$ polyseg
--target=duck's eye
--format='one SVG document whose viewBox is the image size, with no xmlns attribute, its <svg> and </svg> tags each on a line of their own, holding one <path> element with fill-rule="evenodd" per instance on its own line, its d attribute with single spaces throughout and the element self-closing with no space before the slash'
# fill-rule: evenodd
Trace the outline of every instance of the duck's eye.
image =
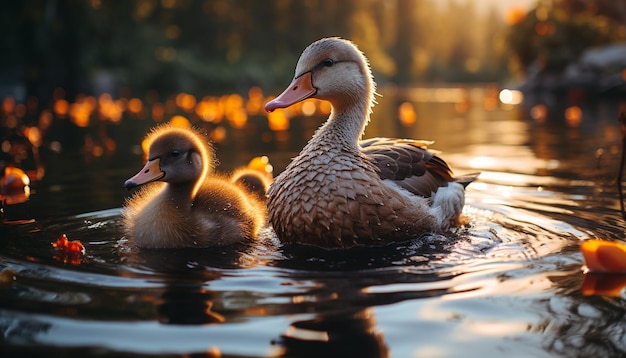
<svg viewBox="0 0 626 358">
<path fill-rule="evenodd" d="M 327 67 L 331 67 L 335 62 L 333 59 L 329 58 L 322 60 L 322 64 Z"/>
<path fill-rule="evenodd" d="M 174 149 L 171 153 L 171 156 L 174 157 L 179 157 L 180 153 L 179 151 L 175 150 Z"/>
</svg>

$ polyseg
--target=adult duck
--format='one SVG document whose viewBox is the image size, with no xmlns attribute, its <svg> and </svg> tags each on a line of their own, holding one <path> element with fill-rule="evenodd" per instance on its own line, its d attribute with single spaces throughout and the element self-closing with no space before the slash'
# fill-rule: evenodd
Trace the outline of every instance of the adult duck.
<svg viewBox="0 0 626 358">
<path fill-rule="evenodd" d="M 316 98 L 330 102 L 332 109 L 330 116 L 299 154 L 275 180 L 268 192 L 269 220 L 277 235 L 284 242 L 297 242 L 332 248 L 343 248 L 361 244 L 368 245 L 411 239 L 425 232 L 443 232 L 458 223 L 464 204 L 464 186 L 475 179 L 475 175 L 455 180 L 448 164 L 425 147 L 432 142 L 382 138 L 376 138 L 358 142 L 367 124 L 374 104 L 375 86 L 367 59 L 352 42 L 338 38 L 325 38 L 311 44 L 304 50 L 297 64 L 294 79 L 284 92 L 264 106 L 267 111 L 288 107 L 308 98 Z"/>
<path fill-rule="evenodd" d="M 259 199 L 260 194 L 247 191 L 244 185 L 239 185 L 226 178 L 212 174 L 215 161 L 213 150 L 202 136 L 193 130 L 165 125 L 158 127 L 148 134 L 146 141 L 148 145 L 148 161 L 138 173 L 124 183 L 127 189 L 143 186 L 126 204 L 123 212 L 125 231 L 128 238 L 137 246 L 147 248 L 209 247 L 233 244 L 247 238 L 255 238 L 266 223 L 266 204 Z M 255 174 L 247 172 L 248 177 Z"/>
</svg>

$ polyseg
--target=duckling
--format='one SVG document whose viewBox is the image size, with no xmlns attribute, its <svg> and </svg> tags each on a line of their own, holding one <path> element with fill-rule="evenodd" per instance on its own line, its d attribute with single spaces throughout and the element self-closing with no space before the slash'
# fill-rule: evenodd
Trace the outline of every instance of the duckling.
<svg viewBox="0 0 626 358">
<path fill-rule="evenodd" d="M 449 165 L 426 147 L 433 142 L 402 139 L 376 138 L 360 141 L 374 104 L 375 87 L 368 61 L 362 52 L 350 41 L 338 38 L 325 38 L 313 43 L 306 48 L 297 63 L 294 79 L 284 92 L 266 104 L 265 109 L 269 112 L 279 108 L 285 108 L 309 98 L 315 98 L 330 102 L 332 109 L 330 116 L 299 154 L 274 181 L 268 192 L 268 207 L 270 224 L 281 241 L 310 244 L 330 248 L 344 248 L 356 245 L 373 245 L 415 238 L 425 232 L 443 232 L 458 224 L 464 204 L 464 187 L 478 175 L 455 179 Z"/>
<path fill-rule="evenodd" d="M 235 183 L 256 196 L 261 201 L 265 202 L 268 188 L 269 188 L 269 181 L 266 176 L 254 169 L 244 167 L 238 169 L 233 172 L 230 178 L 231 182 Z"/>
<path fill-rule="evenodd" d="M 155 128 L 146 138 L 148 149 L 148 161 L 138 173 L 125 182 L 125 187 L 129 189 L 142 186 L 138 192 L 126 202 L 123 214 L 123 221 L 127 237 L 138 247 L 149 248 L 164 248 L 205 247 L 229 245 L 247 239 L 256 238 L 260 230 L 266 223 L 266 207 L 256 193 L 252 193 L 227 178 L 212 173 L 215 162 L 213 150 L 200 134 L 193 130 L 166 125 Z"/>
<path fill-rule="evenodd" d="M 265 202 L 267 198 L 267 193 L 269 186 L 273 180 L 273 166 L 271 165 L 267 156 L 257 156 L 250 160 L 247 166 L 236 169 L 230 176 L 231 181 L 242 186 L 247 190 L 257 195 L 257 196 L 261 201 Z"/>
</svg>

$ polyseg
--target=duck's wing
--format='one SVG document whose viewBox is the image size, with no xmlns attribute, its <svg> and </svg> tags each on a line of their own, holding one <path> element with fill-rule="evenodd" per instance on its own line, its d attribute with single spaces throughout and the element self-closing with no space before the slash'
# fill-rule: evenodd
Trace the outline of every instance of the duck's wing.
<svg viewBox="0 0 626 358">
<path fill-rule="evenodd" d="M 436 152 L 426 149 L 433 142 L 427 141 L 412 140 L 404 139 L 373 138 L 360 142 L 362 152 L 378 169 L 381 179 L 391 181 L 412 193 L 425 197 L 430 197 L 439 187 L 446 186 L 448 182 L 454 181 L 453 173 L 447 163 L 436 155 Z"/>
</svg>

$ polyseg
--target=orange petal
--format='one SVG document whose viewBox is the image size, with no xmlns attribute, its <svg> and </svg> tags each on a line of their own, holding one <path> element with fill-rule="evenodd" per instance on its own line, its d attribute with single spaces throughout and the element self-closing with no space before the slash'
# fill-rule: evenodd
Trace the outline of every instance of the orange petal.
<svg viewBox="0 0 626 358">
<path fill-rule="evenodd" d="M 590 272 L 617 273 L 626 273 L 626 245 L 621 243 L 603 240 L 586 240 L 581 243 L 581 251 L 586 262 L 587 267 Z"/>
<path fill-rule="evenodd" d="M 82 243 L 80 241 L 76 240 L 71 242 L 70 242 L 68 246 L 68 251 L 72 253 L 81 253 L 84 251 L 84 247 Z"/>
<path fill-rule="evenodd" d="M 63 248 L 67 247 L 68 243 L 68 240 L 65 234 L 62 234 L 62 235 L 57 241 L 52 243 L 52 246 L 55 248 Z"/>
</svg>

